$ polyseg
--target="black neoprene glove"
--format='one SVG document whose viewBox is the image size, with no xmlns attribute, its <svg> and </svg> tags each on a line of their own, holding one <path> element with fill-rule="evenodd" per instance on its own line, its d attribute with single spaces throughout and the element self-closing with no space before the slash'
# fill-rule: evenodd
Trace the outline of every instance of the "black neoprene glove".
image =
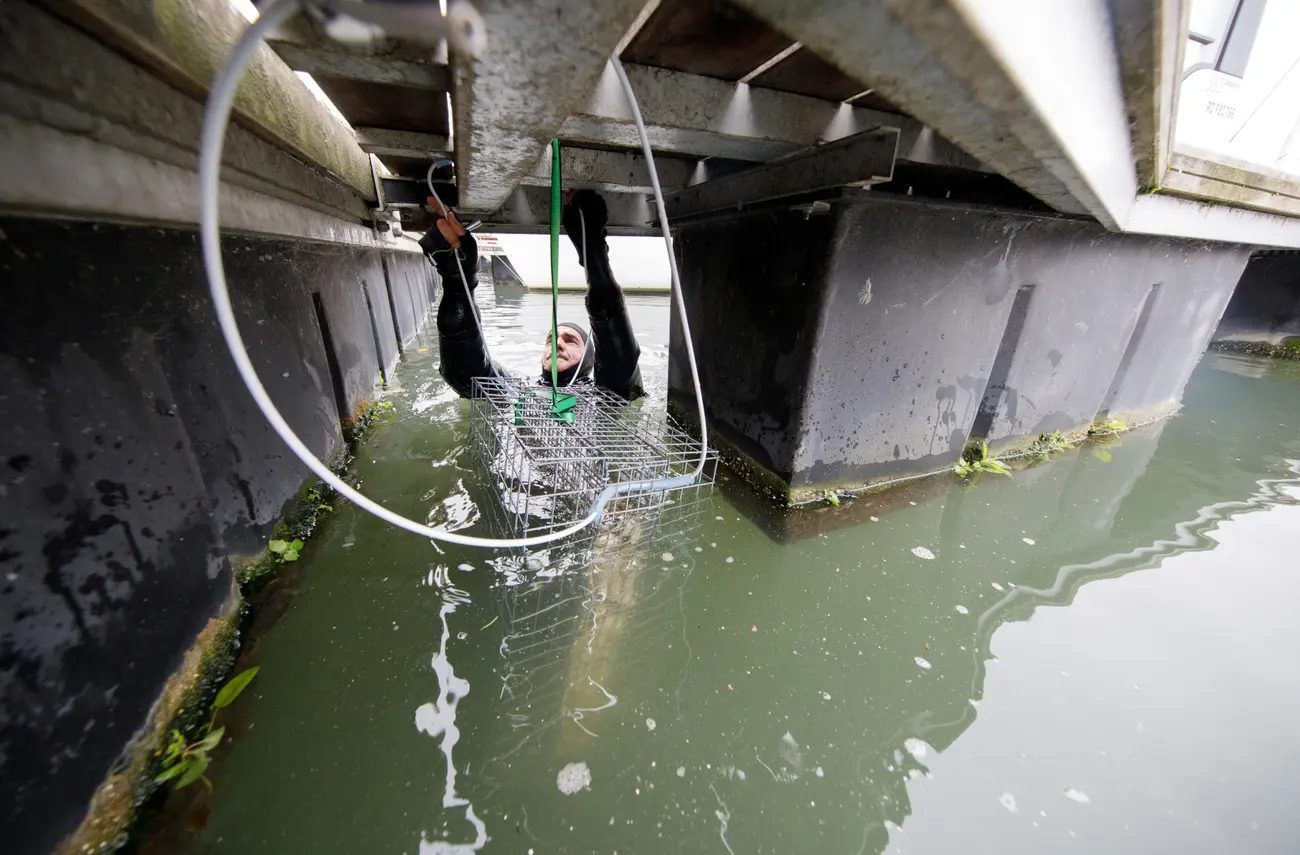
<svg viewBox="0 0 1300 855">
<path fill-rule="evenodd" d="M 464 231 L 457 223 L 449 228 L 457 235 L 460 244 L 459 248 L 453 249 L 447 238 L 439 228 L 438 223 L 448 226 L 449 221 L 439 218 L 419 242 L 422 249 L 432 262 L 443 280 L 460 281 L 462 268 L 471 291 L 477 286 L 477 275 L 478 256 L 476 239 L 472 233 Z"/>
<path fill-rule="evenodd" d="M 588 251 L 594 254 L 606 252 L 606 227 L 608 216 L 606 203 L 599 194 L 591 190 L 580 190 L 575 193 L 564 208 L 562 218 L 565 231 L 575 248 L 581 264 L 585 267 L 588 260 L 584 257 L 584 242 L 583 227 L 585 222 L 585 241 Z"/>
</svg>

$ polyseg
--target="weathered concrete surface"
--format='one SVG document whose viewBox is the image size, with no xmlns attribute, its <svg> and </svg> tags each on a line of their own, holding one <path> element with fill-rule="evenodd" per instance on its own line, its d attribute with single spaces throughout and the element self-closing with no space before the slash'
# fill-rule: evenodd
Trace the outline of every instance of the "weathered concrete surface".
<svg viewBox="0 0 1300 855">
<path fill-rule="evenodd" d="M 485 213 L 497 210 L 528 173 L 574 107 L 593 88 L 608 58 L 641 10 L 645 0 L 548 0 L 524 5 L 504 0 L 481 0 L 475 4 L 492 39 L 491 48 L 477 59 L 453 58 L 453 104 L 457 119 L 455 147 L 462 206 L 467 210 Z"/>
<path fill-rule="evenodd" d="M 123 52 L 171 84 L 201 100 L 238 37 L 249 23 L 227 0 L 161 0 L 143 4 L 128 0 L 44 0 L 45 5 Z M 330 173 L 362 197 L 373 202 L 375 196 L 367 157 L 357 146 L 349 128 L 316 99 L 269 47 L 263 46 L 251 60 L 235 98 L 232 117 L 249 130 Z"/>
<path fill-rule="evenodd" d="M 654 151 L 764 162 L 814 145 L 883 126 L 901 129 L 900 154 L 909 151 L 922 126 L 908 117 L 803 96 L 735 84 L 721 80 L 645 66 L 624 65 L 635 92 Z M 586 97 L 564 122 L 558 136 L 574 142 L 638 148 L 639 140 L 632 115 L 612 67 L 607 67 Z"/>
<path fill-rule="evenodd" d="M 814 51 L 851 76 L 875 88 L 906 111 L 1059 211 L 1089 214 L 1113 229 L 1121 225 L 1137 189 L 1109 12 L 1102 0 L 1065 4 L 1033 4 L 1024 8 L 949 2 L 912 3 L 871 0 L 807 0 L 795 4 L 781 0 L 744 0 L 739 4 Z"/>
<path fill-rule="evenodd" d="M 8 284 L 0 330 L 0 524 L 0 836 L 14 855 L 49 852 L 79 821 L 91 796 L 204 623 L 217 612 L 230 591 L 230 556 L 261 551 L 268 528 L 307 475 L 269 427 L 240 382 L 220 337 L 207 295 L 196 234 L 192 231 L 0 217 L 0 265 Z M 397 352 L 380 251 L 295 241 L 226 236 L 224 243 L 235 308 L 255 366 L 290 423 L 316 453 L 328 457 L 340 447 L 339 409 L 352 410 L 373 395 L 380 363 Z M 317 291 L 333 332 L 334 353 L 326 353 L 312 304 Z M 334 402 L 331 362 L 340 368 L 341 407 Z M 391 253 L 397 267 L 424 261 L 419 256 Z M 376 328 L 385 353 L 376 353 Z"/>
<path fill-rule="evenodd" d="M 356 138 L 360 147 L 365 151 L 382 157 L 387 156 L 409 157 L 429 160 L 446 158 L 450 150 L 449 140 L 445 136 L 362 126 L 355 129 Z"/>
<path fill-rule="evenodd" d="M 1242 276 L 1214 335 L 1214 342 L 1255 342 L 1278 344 L 1292 337 L 1300 337 L 1300 253 L 1296 252 L 1263 253 L 1252 257 Z"/>
<path fill-rule="evenodd" d="M 0 81 L 0 112 L 14 121 L 0 142 L 7 179 L 0 183 L 0 198 L 8 206 L 112 215 L 115 208 L 154 207 L 161 222 L 174 205 L 157 198 L 162 193 L 176 193 L 176 204 L 196 208 L 197 186 L 192 179 L 177 189 L 165 178 L 146 180 L 124 162 L 147 158 L 166 165 L 165 173 L 194 172 L 204 105 L 66 23 L 24 1 L 0 4 Z M 360 223 L 368 218 L 365 203 L 353 189 L 302 163 L 299 159 L 235 124 L 228 133 L 223 161 L 223 183 L 292 203 L 298 207 Z M 21 188 L 30 188 L 30 199 L 14 198 Z M 97 200 L 90 198 L 90 188 L 102 188 Z M 76 57 L 76 61 L 51 61 L 50 57 Z M 239 209 L 224 214 L 240 216 Z"/>
<path fill-rule="evenodd" d="M 1195 198 L 1225 202 L 1235 207 L 1282 214 L 1292 217 L 1300 216 L 1300 184 L 1293 175 L 1242 161 L 1217 153 L 1201 151 L 1185 146 L 1168 158 L 1168 169 L 1164 174 L 1159 185 L 1163 191 Z"/>
<path fill-rule="evenodd" d="M 593 189 L 603 191 L 648 194 L 653 192 L 644 156 L 639 152 L 617 152 L 563 146 L 561 150 L 561 164 L 562 184 L 567 189 Z M 696 164 L 696 160 L 664 157 L 656 157 L 656 166 L 662 191 L 667 194 L 686 188 Z M 529 175 L 521 183 L 532 186 L 550 187 L 552 155 L 549 147 Z"/>
<path fill-rule="evenodd" d="M 521 233 L 549 232 L 550 192 L 548 187 L 533 186 L 524 184 L 515 190 L 496 213 L 483 217 L 486 224 L 501 224 L 508 227 L 505 231 Z M 652 204 L 647 196 L 628 192 L 607 194 L 605 198 L 609 217 L 609 235 L 659 235 Z"/>
<path fill-rule="evenodd" d="M 1115 23 L 1116 45 L 1119 55 L 1137 179 L 1141 187 L 1158 187 L 1166 169 L 1168 154 L 1171 147 L 1173 106 L 1181 72 L 1182 16 L 1186 6 L 1179 0 L 1112 0 L 1111 5 Z"/>
<path fill-rule="evenodd" d="M 982 402 L 992 409 L 985 436 L 997 446 L 1044 431 L 1086 428 L 1105 406 L 1114 417 L 1158 415 L 1172 410 L 1249 256 L 1245 248 L 1112 235 L 1088 222 L 894 199 L 845 191 L 824 214 L 806 218 L 789 204 L 681 223 L 677 245 L 692 327 L 712 332 L 695 338 L 711 425 L 754 462 L 795 492 L 864 486 L 895 476 L 930 471 L 953 463 L 971 434 Z M 680 399 L 690 391 L 678 330 L 674 330 L 669 390 Z M 1159 286 L 1142 329 L 1134 329 L 1154 286 Z M 1010 329 L 1008 360 L 994 359 Z M 1012 307 L 1021 291 L 1022 316 L 1012 325 Z"/>
</svg>

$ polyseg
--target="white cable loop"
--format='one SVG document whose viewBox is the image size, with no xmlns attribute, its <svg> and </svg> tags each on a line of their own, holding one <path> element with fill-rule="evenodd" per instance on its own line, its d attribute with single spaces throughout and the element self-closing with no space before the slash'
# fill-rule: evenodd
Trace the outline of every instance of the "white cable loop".
<svg viewBox="0 0 1300 855">
<path fill-rule="evenodd" d="M 251 57 L 261 46 L 267 34 L 301 10 L 300 0 L 272 0 L 240 37 L 214 81 L 205 109 L 199 156 L 200 206 L 200 235 L 204 264 L 219 325 L 241 378 L 264 416 L 294 454 L 327 485 L 362 509 L 395 526 L 438 541 L 467 546 L 494 548 L 517 548 L 549 544 L 575 534 L 599 519 L 606 503 L 619 494 L 686 487 L 700 477 L 707 458 L 707 434 L 700 383 L 660 186 L 645 129 L 634 95 L 617 57 L 610 58 L 630 103 L 647 160 L 662 229 L 669 255 L 673 292 L 681 319 L 699 410 L 701 433 L 701 457 L 694 473 L 673 478 L 611 485 L 601 492 L 586 517 L 574 525 L 544 535 L 501 539 L 470 536 L 436 529 L 393 512 L 354 489 L 319 460 L 290 427 L 265 390 L 247 352 L 233 310 L 220 247 L 219 216 L 219 182 L 225 134 L 237 86 Z M 458 252 L 453 251 L 471 306 L 475 308 Z M 446 215 L 447 210 L 435 192 L 434 197 Z M 428 176 L 432 193 L 432 167 Z"/>
</svg>

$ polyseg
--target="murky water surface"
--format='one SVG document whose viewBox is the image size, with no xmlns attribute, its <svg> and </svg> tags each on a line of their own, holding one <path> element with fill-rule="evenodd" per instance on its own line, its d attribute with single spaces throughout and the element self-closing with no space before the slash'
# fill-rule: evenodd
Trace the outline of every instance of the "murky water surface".
<svg viewBox="0 0 1300 855">
<path fill-rule="evenodd" d="M 721 485 L 699 528 L 646 555 L 608 553 L 557 578 L 498 573 L 492 552 L 437 548 L 343 506 L 295 567 L 295 596 L 280 620 L 252 643 L 262 674 L 232 713 L 237 740 L 215 770 L 215 809 L 191 851 L 232 853 L 669 852 L 791 853 L 1296 852 L 1300 838 L 1300 434 L 1300 380 L 1293 368 L 1208 355 L 1188 386 L 1183 415 L 968 491 L 948 480 L 787 519 L 765 512 L 732 480 Z M 482 530 L 466 409 L 436 376 L 436 344 L 400 367 L 395 420 L 372 434 L 355 466 L 362 488 L 403 513 Z M 534 373 L 550 307 L 546 294 L 492 296 L 481 296 L 494 354 L 521 372 Z M 666 372 L 667 298 L 631 297 L 652 405 L 662 405 Z M 579 296 L 564 295 L 562 317 L 583 318 Z"/>
</svg>

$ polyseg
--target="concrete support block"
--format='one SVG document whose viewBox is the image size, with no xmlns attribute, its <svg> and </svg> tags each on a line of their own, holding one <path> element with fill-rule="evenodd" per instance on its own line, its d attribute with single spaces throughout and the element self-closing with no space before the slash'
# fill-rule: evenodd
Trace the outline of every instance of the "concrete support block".
<svg viewBox="0 0 1300 855">
<path fill-rule="evenodd" d="M 804 497 L 822 489 L 858 487 L 950 466 L 970 438 L 983 438 L 1002 448 L 1043 431 L 1085 429 L 1102 412 L 1137 419 L 1171 412 L 1249 257 L 1247 248 L 1110 234 L 1094 223 L 844 191 L 820 214 L 806 215 L 807 205 L 781 205 L 680 223 L 677 247 L 712 428 L 748 470 L 782 499 Z M 679 331 L 674 330 L 669 389 L 680 405 L 691 397 Z"/>
</svg>

